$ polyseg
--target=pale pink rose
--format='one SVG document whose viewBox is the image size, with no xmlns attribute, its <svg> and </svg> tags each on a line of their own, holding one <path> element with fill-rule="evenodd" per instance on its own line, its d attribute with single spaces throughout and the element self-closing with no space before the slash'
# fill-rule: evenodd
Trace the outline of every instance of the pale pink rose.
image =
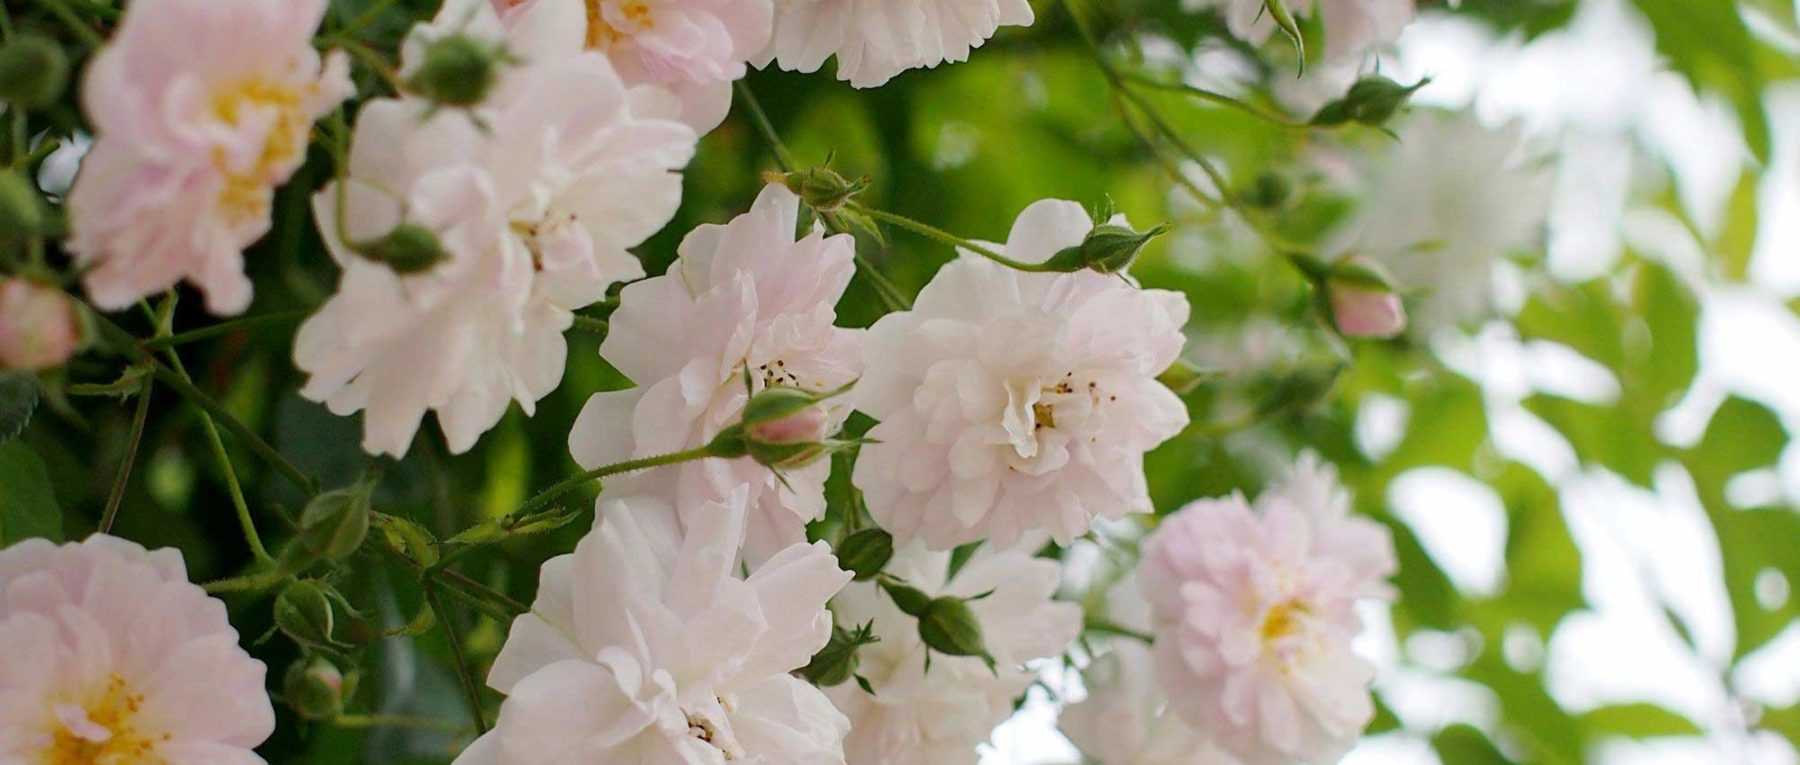
<svg viewBox="0 0 1800 765">
<path fill-rule="evenodd" d="M 148 551 L 132 542 L 97 534 L 78 544 L 57 545 L 41 539 L 27 540 L 0 552 L 0 684 L 0 762 L 62 765 L 78 763 L 193 763 L 241 765 L 264 762 L 252 750 L 274 731 L 274 712 L 264 686 L 265 666 L 242 651 L 223 604 L 188 581 L 181 553 L 172 549 Z"/>
<path fill-rule="evenodd" d="M 973 49 L 979 47 L 1002 26 L 1029 26 L 1036 20 L 1029 0 L 787 0 L 778 4 L 773 41 L 753 62 L 760 68 L 774 60 L 784 70 L 816 72 L 829 57 L 837 56 L 836 76 L 858 88 L 878 87 L 903 71 L 965 61 Z"/>
<path fill-rule="evenodd" d="M 338 236 L 337 188 L 329 184 L 313 201 L 320 232 L 343 273 L 338 291 L 301 329 L 295 343 L 295 364 L 310 376 L 301 394 L 343 415 L 363 410 L 366 452 L 404 456 L 426 412 L 435 412 L 451 452 L 465 452 L 517 402 L 527 415 L 562 379 L 567 349 L 562 333 L 573 324 L 573 311 L 603 298 L 610 285 L 643 276 L 641 264 L 630 251 L 666 224 L 680 203 L 681 169 L 692 155 L 694 131 L 675 121 L 639 118 L 606 58 L 579 50 L 505 69 L 487 101 L 470 110 L 436 110 L 415 99 L 372 101 L 360 111 L 351 153 L 343 229 L 353 242 L 380 237 L 404 220 L 435 232 L 447 258 L 424 272 L 404 275 L 352 252 Z M 431 36 L 448 27 L 499 44 L 503 30 L 486 2 L 449 3 L 434 24 L 423 26 L 408 37 L 404 65 L 415 66 Z"/>
<path fill-rule="evenodd" d="M 848 765 L 976 765 L 977 746 L 987 741 L 993 729 L 1013 714 L 1013 701 L 1026 691 L 1036 676 L 1026 663 L 1060 655 L 1081 631 L 1081 607 L 1055 599 L 1060 570 L 1054 561 L 1032 557 L 1028 551 L 981 548 L 953 578 L 947 578 L 949 555 L 914 544 L 899 549 L 885 570 L 928 594 L 974 598 L 968 605 L 981 625 L 985 646 L 997 662 L 992 670 L 978 658 L 934 654 L 926 671 L 926 646 L 919 637 L 917 620 L 901 612 L 874 582 L 852 582 L 831 604 L 840 624 L 852 627 L 872 621 L 880 642 L 859 649 L 859 671 L 873 685 L 874 695 L 849 681 L 825 691 L 850 720 L 851 731 L 844 745 Z"/>
<path fill-rule="evenodd" d="M 857 459 L 854 478 L 876 520 L 900 541 L 921 538 L 935 550 L 983 539 L 1008 547 L 1029 531 L 1042 530 L 1064 543 L 1085 532 L 1094 518 L 1150 511 L 1141 455 L 1182 430 L 1188 420 L 1184 404 L 1156 379 L 1179 355 L 1189 305 L 1177 292 L 1141 289 L 1120 276 L 1087 271 L 1066 274 L 1021 272 L 967 253 L 942 268 L 921 293 L 911 311 L 887 314 L 870 329 L 865 350 L 866 372 L 851 395 L 856 408 L 880 420 Z M 1060 250 L 1081 243 L 1094 224 L 1079 204 L 1047 199 L 1029 206 L 1017 219 L 1004 249 L 1008 258 L 1040 263 Z"/>
<path fill-rule="evenodd" d="M 1198 501 L 1167 517 L 1145 542 L 1137 578 L 1152 608 L 1157 666 L 1171 709 L 1246 765 L 1286 765 L 1293 762 L 1335 762 L 1351 747 L 1374 714 L 1369 690 L 1374 668 L 1351 650 L 1351 642 L 1362 628 L 1353 608 L 1358 599 L 1392 597 L 1385 580 L 1396 568 L 1390 535 L 1378 523 L 1350 515 L 1348 499 L 1330 467 L 1304 456 L 1291 477 L 1259 498 L 1254 509 L 1240 496 Z"/>
<path fill-rule="evenodd" d="M 758 390 L 775 383 L 824 393 L 856 380 L 861 370 L 861 331 L 834 327 L 836 305 L 854 272 L 854 240 L 848 235 L 827 236 L 816 226 L 796 241 L 800 199 L 781 185 L 768 185 L 749 211 L 726 224 L 698 226 L 680 245 L 680 256 L 666 274 L 626 286 L 600 355 L 637 384 L 633 389 L 595 394 L 571 429 L 570 448 L 577 462 L 587 468 L 699 446 L 739 420 L 746 402 L 745 370 Z M 607 480 L 606 495 L 652 494 L 671 499 L 683 520 L 703 525 L 715 522 L 701 507 L 749 485 L 751 512 L 744 542 L 744 558 L 753 565 L 803 538 L 805 522 L 822 516 L 829 460 L 777 474 L 747 457 L 731 460 L 709 459 Z M 832 432 L 848 415 L 848 406 L 836 400 L 825 403 Z"/>
<path fill-rule="evenodd" d="M 1058 726 L 1076 747 L 1105 765 L 1239 765 L 1236 759 L 1215 747 L 1207 738 L 1170 709 L 1159 683 L 1152 646 L 1131 635 L 1093 638 L 1085 641 L 1093 657 L 1080 676 L 1087 697 L 1062 709 Z M 1152 629 L 1148 603 L 1143 600 L 1134 575 L 1128 574 L 1107 591 L 1100 610 L 1112 624 L 1146 634 Z"/>
<path fill-rule="evenodd" d="M 39 370 L 60 366 L 74 354 L 82 342 L 82 322 L 75 303 L 59 289 L 22 278 L 0 279 L 0 370 Z"/>
<path fill-rule="evenodd" d="M 547 47 L 559 54 L 570 44 L 607 55 L 629 87 L 648 86 L 662 94 L 644 97 L 664 103 L 668 116 L 676 116 L 699 132 L 708 132 L 723 120 L 730 108 L 732 83 L 746 74 L 746 61 L 766 47 L 772 34 L 773 0 L 490 0 L 510 29 L 557 30 L 553 42 L 548 35 L 538 35 L 516 52 L 527 57 L 542 55 Z"/>
<path fill-rule="evenodd" d="M 634 765 L 842 765 L 846 721 L 819 690 L 791 675 L 828 641 L 834 620 L 825 603 L 849 580 L 824 543 L 798 544 L 781 551 L 748 578 L 737 576 L 736 556 L 746 512 L 744 490 L 709 508 L 711 521 L 682 537 L 673 526 L 674 515 L 652 498 L 633 498 L 604 504 L 595 529 L 574 551 L 545 563 L 533 611 L 516 619 L 489 676 L 489 685 L 507 695 L 495 728 L 458 757 L 455 765 L 537 765 L 563 762 L 630 763 Z"/>
<path fill-rule="evenodd" d="M 79 266 L 90 269 L 84 280 L 90 298 L 102 309 L 117 310 L 187 279 L 204 293 L 208 310 L 221 315 L 242 313 L 251 302 L 252 285 L 244 273 L 243 250 L 269 230 L 272 193 L 303 163 L 313 123 L 354 91 L 342 52 L 323 58 L 311 46 L 327 0 L 133 0 L 113 38 L 88 67 L 81 90 L 84 108 L 97 134 L 68 198 L 73 236 L 68 245 Z"/>
</svg>

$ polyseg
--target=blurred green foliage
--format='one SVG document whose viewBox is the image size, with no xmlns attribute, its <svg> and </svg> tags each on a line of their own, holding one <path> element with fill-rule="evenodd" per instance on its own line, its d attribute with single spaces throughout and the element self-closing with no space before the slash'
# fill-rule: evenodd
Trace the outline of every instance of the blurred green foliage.
<svg viewBox="0 0 1800 765">
<path fill-rule="evenodd" d="M 1451 674 L 1490 690 L 1503 716 L 1494 726 L 1420 730 L 1447 763 L 1578 763 L 1602 740 L 1696 734 L 1702 725 L 1647 703 L 1569 711 L 1546 692 L 1541 664 L 1508 659 L 1503 646 L 1523 632 L 1541 646 L 1567 618 L 1586 609 L 1582 558 L 1551 480 L 1494 449 L 1485 391 L 1435 358 L 1417 338 L 1343 347 L 1310 312 L 1306 282 L 1253 239 L 1230 235 L 1229 216 L 1180 201 L 1162 162 L 1118 116 L 1109 85 L 1061 2 L 1040 2 L 1034 27 L 1003 32 L 965 63 L 905 74 L 879 90 L 855 91 L 827 76 L 756 71 L 747 80 L 801 164 L 823 163 L 874 182 L 860 200 L 972 238 L 1001 241 L 1018 210 L 1043 197 L 1114 203 L 1140 227 L 1168 220 L 1183 231 L 1154 242 L 1134 272 L 1146 285 L 1183 291 L 1194 306 L 1194 336 L 1238 337 L 1258 317 L 1286 324 L 1299 350 L 1263 368 L 1223 375 L 1189 396 L 1195 427 L 1148 457 L 1152 493 L 1162 513 L 1197 498 L 1260 488 L 1292 452 L 1313 448 L 1341 467 L 1359 508 L 1392 528 L 1402 564 L 1392 622 L 1400 637 L 1428 630 L 1461 636 L 1472 651 Z M 1716 410 L 1697 443 L 1684 447 L 1659 440 L 1654 422 L 1687 393 L 1697 374 L 1700 303 L 1690 282 L 1661 262 L 1631 252 L 1606 273 L 1576 284 L 1532 277 L 1530 296 L 1510 322 L 1521 339 L 1560 344 L 1605 368 L 1621 388 L 1607 403 L 1533 393 L 1523 406 L 1562 435 L 1583 465 L 1651 489 L 1666 467 L 1686 474 L 1715 532 L 1741 660 L 1794 622 L 1800 601 L 1769 606 L 1756 598 L 1757 580 L 1771 570 L 1800 586 L 1800 515 L 1791 507 L 1735 508 L 1725 488 L 1735 476 L 1775 466 L 1790 438 L 1776 414 L 1757 402 L 1732 397 Z M 94 352 L 39 380 L 0 376 L 0 543 L 32 536 L 79 538 L 96 529 L 126 453 L 133 409 L 127 396 L 71 397 L 72 384 L 107 384 L 120 376 L 120 360 Z M 385 464 L 374 505 L 444 538 L 507 513 L 535 491 L 573 473 L 566 432 L 588 395 L 628 384 L 597 355 L 598 337 L 572 330 L 566 378 L 529 419 L 515 409 L 467 455 L 449 455 L 429 422 L 406 459 Z M 352 651 L 363 680 L 343 724 L 304 721 L 284 710 L 276 736 L 262 750 L 271 763 L 445 763 L 470 731 L 441 628 Z M 1704 238 L 1675 201 L 1655 200 L 1689 226 L 1708 251 L 1707 279 L 1744 280 L 1755 241 L 1759 167 L 1771 151 L 1764 85 L 1796 74 L 1794 60 L 1749 32 L 1740 7 L 1724 0 L 1636 0 L 1668 65 L 1701 91 L 1733 105 L 1751 154 L 1717 235 Z M 115 532 L 148 545 L 180 547 L 197 581 L 239 574 L 251 561 L 233 515 L 224 473 L 208 451 L 197 408 L 157 385 L 134 477 L 124 488 Z M 360 424 L 302 399 L 289 353 L 293 322 L 266 322 L 180 349 L 196 384 L 326 488 L 347 487 L 377 463 L 359 452 Z M 1388 138 L 1351 127 L 1324 138 L 1174 92 L 1148 96 L 1183 139 L 1219 162 L 1230 185 L 1249 188 L 1264 173 L 1278 173 L 1300 190 L 1275 216 L 1283 237 L 1316 242 L 1350 205 L 1301 168 L 1302 153 L 1327 140 L 1358 150 L 1379 148 Z M 1496 592 L 1462 592 L 1388 502 L 1394 481 L 1421 467 L 1453 470 L 1489 486 L 1506 510 L 1505 577 Z M 688 172 L 682 212 L 640 252 L 652 274 L 667 267 L 684 232 L 745 210 L 775 159 L 741 109 L 706 139 Z M 247 255 L 260 315 L 314 307 L 328 294 L 336 274 L 310 225 L 305 200 L 332 172 L 319 149 L 278 199 L 274 230 Z M 1189 50 L 1206 42 L 1252 53 L 1209 15 L 1182 11 L 1175 0 L 1086 2 L 1108 44 L 1148 34 Z M 396 629 L 420 614 L 424 596 L 411 573 L 368 549 L 327 576 L 367 624 Z M 455 564 L 469 579 L 528 602 L 540 562 L 572 548 L 585 520 L 476 551 Z M 306 498 L 237 441 L 226 442 L 258 525 L 273 545 L 289 538 Z M 1456 11 L 1500 31 L 1536 37 L 1570 22 L 1574 0 L 1465 0 Z M 905 291 L 914 294 L 952 253 L 903 232 L 889 231 L 884 244 L 862 237 L 862 254 Z M 1407 425 L 1390 452 L 1364 454 L 1354 435 L 1359 408 L 1376 398 L 1403 403 Z M 462 635 L 479 671 L 499 647 L 506 625 L 456 606 L 444 618 Z M 1293 72 L 1292 52 L 1277 40 L 1254 60 L 1249 100 L 1271 110 L 1270 85 Z M 434 10 L 428 0 L 390 5 L 361 36 L 390 51 L 407 23 Z M 270 631 L 272 594 L 230 596 L 232 621 L 249 640 Z M 884 312 L 867 279 L 858 276 L 839 308 L 841 323 L 864 327 Z M 59 36 L 79 58 L 89 52 L 48 14 L 8 2 L 13 25 Z M 72 97 L 31 117 L 31 130 L 63 135 L 82 126 Z M 252 652 L 269 663 L 272 692 L 299 653 L 289 640 L 255 641 Z M 1800 708 L 1761 711 L 1755 725 L 1800 739 Z M 1745 0 L 1744 7 L 1792 32 L 1796 21 L 1788 0 Z M 190 299 L 175 312 L 177 330 L 210 323 Z M 364 12 L 375 0 L 333 0 L 335 24 Z M 116 319 L 146 337 L 151 325 L 131 311 Z M 70 2 L 106 21 L 107 0 Z M 1374 731 L 1402 727 L 1385 705 Z M 565 498 L 569 510 L 591 508 L 592 493 Z"/>
</svg>

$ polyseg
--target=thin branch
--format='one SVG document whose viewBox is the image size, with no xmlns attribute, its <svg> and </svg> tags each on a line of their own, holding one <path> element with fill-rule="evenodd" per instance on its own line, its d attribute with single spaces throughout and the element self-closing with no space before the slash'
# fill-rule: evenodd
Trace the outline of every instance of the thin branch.
<svg viewBox="0 0 1800 765">
<path fill-rule="evenodd" d="M 585 472 L 555 484 L 529 499 L 515 511 L 515 515 L 525 515 L 544 508 L 560 496 L 598 479 L 611 475 L 706 458 L 712 455 L 705 445 L 691 449 L 616 463 Z"/>
<path fill-rule="evenodd" d="M 153 388 L 153 381 L 146 379 L 141 386 L 128 442 L 127 451 L 117 474 L 98 528 L 99 533 L 110 533 L 115 521 L 134 466 L 146 425 Z"/>
<path fill-rule="evenodd" d="M 141 346 L 148 350 L 157 350 L 191 343 L 213 338 L 258 325 L 288 322 L 304 319 L 310 312 L 306 310 L 291 310 L 238 318 L 197 329 L 145 341 Z"/>
<path fill-rule="evenodd" d="M 424 583 L 424 595 L 438 622 L 442 625 L 469 708 L 478 735 L 486 733 L 487 726 L 482 709 L 478 686 L 468 666 L 463 646 L 455 624 L 448 619 L 449 614 L 444 608 L 432 582 L 427 579 Z"/>
<path fill-rule="evenodd" d="M 903 228 L 952 247 L 968 250 L 1009 268 L 1029 272 L 1043 272 L 1051 270 L 1044 264 L 1031 264 L 1009 258 L 984 245 L 905 216 L 857 205 L 855 209 L 873 219 Z"/>
</svg>

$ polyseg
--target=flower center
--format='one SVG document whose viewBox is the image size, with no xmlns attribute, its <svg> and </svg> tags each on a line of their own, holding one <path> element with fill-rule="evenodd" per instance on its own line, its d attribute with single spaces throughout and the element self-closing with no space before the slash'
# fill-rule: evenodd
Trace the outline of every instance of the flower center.
<svg viewBox="0 0 1800 765">
<path fill-rule="evenodd" d="M 1265 616 L 1260 631 L 1260 636 L 1265 645 L 1274 643 L 1297 633 L 1301 627 L 1301 619 L 1307 612 L 1305 604 L 1297 600 L 1291 600 L 1272 607 Z"/>
<path fill-rule="evenodd" d="M 721 721 L 729 710 L 729 706 L 725 699 L 719 697 L 716 703 L 697 710 L 683 710 L 689 727 L 688 734 L 719 750 L 727 762 L 746 758 L 746 753 L 735 739 L 728 725 L 721 724 L 714 719 L 715 715 Z"/>
<path fill-rule="evenodd" d="M 55 721 L 55 727 L 50 746 L 42 752 L 39 762 L 43 765 L 169 765 L 156 751 L 157 745 L 172 738 L 168 733 L 157 734 L 137 729 L 134 720 L 144 701 L 143 696 L 132 692 L 121 675 L 113 674 L 101 692 L 84 704 L 57 704 L 50 710 Z"/>
<path fill-rule="evenodd" d="M 654 19 L 648 3 L 643 0 L 626 0 L 615 5 L 605 0 L 585 0 L 587 23 L 586 48 L 604 50 L 626 37 L 654 28 Z"/>
<path fill-rule="evenodd" d="M 287 170 L 299 161 L 309 139 L 311 120 L 303 110 L 304 93 L 291 87 L 253 78 L 222 87 L 213 93 L 210 105 L 212 117 L 236 129 L 253 113 L 259 110 L 272 111 L 275 115 L 260 152 L 249 167 L 240 167 L 221 149 L 214 150 L 213 165 L 226 177 L 217 204 L 228 219 L 239 223 L 268 216 L 273 187 Z"/>
</svg>

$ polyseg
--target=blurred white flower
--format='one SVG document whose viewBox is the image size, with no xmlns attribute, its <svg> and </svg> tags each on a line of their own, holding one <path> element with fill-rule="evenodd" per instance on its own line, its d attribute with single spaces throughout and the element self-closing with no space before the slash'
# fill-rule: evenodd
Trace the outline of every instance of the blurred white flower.
<svg viewBox="0 0 1800 765">
<path fill-rule="evenodd" d="M 1098 640 L 1106 649 L 1083 670 L 1082 679 L 1088 697 L 1063 709 L 1058 725 L 1076 747 L 1105 765 L 1238 765 L 1236 760 L 1218 749 L 1178 715 L 1167 709 L 1166 699 L 1159 684 L 1151 646 L 1135 638 L 1122 636 Z M 1107 591 L 1104 613 L 1112 624 L 1147 634 L 1152 628 L 1148 604 L 1138 589 L 1135 575 L 1127 575 Z"/>
<path fill-rule="evenodd" d="M 774 383 L 822 393 L 855 381 L 861 370 L 861 331 L 834 327 L 836 305 L 853 274 L 854 242 L 849 235 L 826 236 L 817 225 L 796 241 L 800 199 L 781 185 L 768 185 L 748 212 L 723 225 L 701 225 L 687 236 L 669 273 L 625 287 L 600 354 L 639 387 L 593 395 L 573 426 L 569 444 L 576 461 L 587 468 L 700 446 L 739 419 L 746 402 L 745 370 L 757 390 Z M 820 461 L 780 476 L 748 457 L 731 460 L 710 459 L 607 480 L 606 496 L 652 494 L 670 499 L 682 519 L 701 526 L 715 522 L 704 507 L 743 486 L 749 487 L 751 511 L 744 542 L 744 558 L 753 565 L 804 537 L 804 524 L 825 512 L 823 487 L 830 461 Z M 846 404 L 826 402 L 832 432 L 849 413 Z"/>
<path fill-rule="evenodd" d="M 536 765 L 555 762 L 632 763 L 636 765 L 841 765 L 847 722 L 818 689 L 790 675 L 828 641 L 833 618 L 825 603 L 849 580 L 823 543 L 785 548 L 746 580 L 733 575 L 745 512 L 745 491 L 709 508 L 711 522 L 681 537 L 659 499 L 639 498 L 606 503 L 596 528 L 575 550 L 545 563 L 533 611 L 517 618 L 489 676 L 489 685 L 507 695 L 495 727 L 456 759 L 456 765 Z"/>
<path fill-rule="evenodd" d="M 517 401 L 527 414 L 561 379 L 567 352 L 562 333 L 572 324 L 572 311 L 601 299 L 609 285 L 644 275 L 629 249 L 661 229 L 680 204 L 680 169 L 690 157 L 697 137 L 675 121 L 638 118 L 631 110 L 625 88 L 602 56 L 576 51 L 505 71 L 489 100 L 470 115 L 446 109 L 427 116 L 428 104 L 414 100 L 374 100 L 360 112 L 352 149 L 343 230 L 356 243 L 379 238 L 404 221 L 435 232 L 446 260 L 418 273 L 403 273 L 355 253 L 339 238 L 336 184 L 316 195 L 313 208 L 323 237 L 343 272 L 338 293 L 300 329 L 295 346 L 296 364 L 311 376 L 301 393 L 341 414 L 365 411 L 365 451 L 403 456 L 427 410 L 436 411 L 452 453 L 465 451 Z M 491 7 L 476 2 L 465 28 L 470 35 L 500 35 Z"/>
<path fill-rule="evenodd" d="M 22 277 L 0 278 L 0 370 L 40 370 L 62 365 L 75 353 L 83 339 L 83 322 L 76 303 L 59 288 Z"/>
<path fill-rule="evenodd" d="M 1403 291 L 1423 291 L 1417 323 L 1433 326 L 1455 323 L 1491 310 L 1495 262 L 1512 251 L 1532 246 L 1542 234 L 1553 180 L 1547 168 L 1534 163 L 1523 148 L 1521 124 L 1513 123 L 1496 130 L 1485 127 L 1470 116 L 1420 110 L 1399 126 L 1399 140 L 1373 162 L 1360 185 L 1361 207 L 1340 238 L 1343 248 L 1381 263 Z"/>
<path fill-rule="evenodd" d="M 828 57 L 837 56 L 837 77 L 860 89 L 880 86 L 897 74 L 913 68 L 933 68 L 941 63 L 966 61 L 972 49 L 979 47 L 1002 26 L 1030 26 L 1035 20 L 1029 0 L 783 0 L 777 5 L 773 40 L 755 62 L 759 68 L 775 60 L 783 70 L 816 72 Z"/>
<path fill-rule="evenodd" d="M 1415 0 L 1300 0 L 1287 6 L 1296 17 L 1318 14 L 1324 27 L 1326 42 L 1325 59 L 1329 62 L 1353 61 L 1371 51 L 1393 43 L 1415 15 Z M 1217 8 L 1223 16 L 1230 31 L 1240 39 L 1259 44 L 1265 41 L 1276 28 L 1275 20 L 1266 7 L 1266 0 L 1184 0 L 1183 5 L 1190 10 Z"/>
<path fill-rule="evenodd" d="M 857 461 L 854 478 L 876 520 L 902 541 L 921 537 L 935 550 L 983 539 L 1007 548 L 1028 531 L 1045 530 L 1063 543 L 1083 533 L 1096 516 L 1113 518 L 1150 510 L 1141 455 L 1187 425 L 1185 405 L 1155 378 L 1180 354 L 1188 308 L 1185 296 L 1171 291 L 1141 289 L 1118 276 L 1086 271 L 1065 274 L 1021 272 L 967 253 L 941 269 L 920 294 L 912 311 L 889 314 L 871 327 L 865 350 L 866 373 L 852 394 L 857 408 L 879 419 Z M 1044 199 L 1019 215 L 1004 249 L 1007 257 L 1034 264 L 1081 242 L 1094 225 L 1086 212 L 1074 202 Z"/>
<path fill-rule="evenodd" d="M 1374 713 L 1368 690 L 1374 667 L 1351 651 L 1351 642 L 1361 628 L 1353 606 L 1359 598 L 1392 597 L 1384 581 L 1396 568 L 1391 538 L 1382 526 L 1350 515 L 1349 500 L 1333 469 L 1306 454 L 1288 479 L 1262 494 L 1254 509 L 1240 496 L 1196 502 L 1167 517 L 1145 541 L 1137 579 L 1152 608 L 1157 671 L 1172 708 L 1197 730 L 1248 765 L 1287 765 L 1293 762 L 1336 762 L 1352 746 Z"/>
<path fill-rule="evenodd" d="M 244 765 L 264 762 L 252 751 L 274 731 L 274 712 L 264 686 L 265 666 L 242 651 L 223 604 L 189 582 L 179 550 L 149 551 L 134 543 L 97 533 L 83 542 L 60 545 L 33 538 L 0 552 L 0 697 L 0 762 L 69 765 L 81 763 L 198 763 Z"/>
<path fill-rule="evenodd" d="M 651 86 L 664 92 L 667 112 L 704 134 L 722 122 L 731 104 L 731 83 L 746 74 L 746 62 L 763 50 L 771 39 L 774 9 L 773 0 L 490 0 L 508 27 L 538 30 L 555 39 L 552 45 L 559 49 L 569 44 L 606 54 L 628 87 Z M 528 57 L 542 53 L 535 45 L 518 48 L 517 54 Z"/>
<path fill-rule="evenodd" d="M 322 59 L 311 43 L 327 6 L 326 0 L 246 0 L 225 5 L 209 0 L 136 0 L 129 5 L 112 41 L 94 57 L 81 86 L 82 103 L 97 136 L 81 167 L 68 201 L 73 234 L 67 246 L 82 269 L 88 296 L 102 309 L 117 310 L 187 279 L 204 293 L 207 310 L 222 315 L 242 313 L 252 301 L 252 285 L 244 273 L 243 250 L 269 230 L 272 193 L 304 160 L 313 122 L 353 92 L 347 60 L 340 51 Z"/>
<path fill-rule="evenodd" d="M 986 647 L 997 663 L 993 672 L 978 658 L 932 654 L 929 673 L 925 667 L 926 647 L 919 637 L 916 619 L 901 612 L 875 583 L 852 583 L 831 603 L 839 623 L 852 627 L 872 621 L 880 641 L 859 650 L 860 671 L 876 692 L 872 696 L 851 681 L 826 690 L 852 723 L 844 748 L 849 765 L 970 765 L 977 762 L 976 745 L 988 740 L 991 731 L 1013 713 L 1013 701 L 1031 685 L 1035 674 L 1022 665 L 1031 660 L 1059 655 L 1081 630 L 1081 611 L 1078 605 L 1053 600 L 1059 576 L 1057 563 L 1017 550 L 998 552 L 984 547 L 947 583 L 949 553 L 933 553 L 916 544 L 900 549 L 884 571 L 933 596 L 946 595 L 970 598 L 992 591 L 990 595 L 967 603 L 980 623 Z"/>
</svg>

